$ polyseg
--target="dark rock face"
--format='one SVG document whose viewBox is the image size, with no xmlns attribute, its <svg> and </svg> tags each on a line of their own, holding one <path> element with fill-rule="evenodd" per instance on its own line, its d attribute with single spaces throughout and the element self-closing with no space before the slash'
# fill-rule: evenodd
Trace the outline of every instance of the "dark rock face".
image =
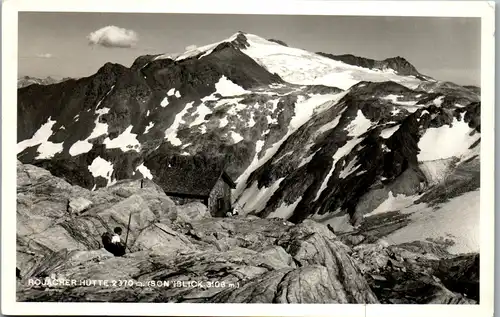
<svg viewBox="0 0 500 317">
<path fill-rule="evenodd" d="M 169 89 L 173 87 L 179 90 L 182 95 L 187 95 L 194 99 L 196 97 L 204 97 L 211 93 L 215 92 L 215 84 L 223 75 L 229 78 L 230 80 L 244 88 L 248 88 L 283 82 L 278 75 L 271 74 L 237 48 L 243 44 L 238 42 L 234 43 L 225 42 L 216 47 L 212 53 L 200 59 L 198 56 L 176 62 L 168 59 L 155 61 L 151 62 L 140 71 L 146 77 L 155 80 L 147 83 L 154 89 Z M 238 66 L 245 65 L 244 68 Z"/>
<path fill-rule="evenodd" d="M 435 272 L 436 276 L 441 279 L 445 286 L 452 291 L 461 293 L 479 303 L 479 254 L 474 254 L 470 255 L 465 255 L 453 258 L 440 260 Z"/>
<path fill-rule="evenodd" d="M 475 254 L 459 256 L 446 255 L 446 251 L 441 251 L 441 257 L 436 256 L 436 250 L 431 251 L 426 245 L 413 243 L 396 246 L 385 247 L 378 245 L 361 245 L 354 247 L 352 255 L 359 265 L 367 280 L 380 302 L 386 304 L 479 304 L 479 255 Z"/>
<path fill-rule="evenodd" d="M 403 57 L 397 56 L 398 57 L 389 58 L 375 63 L 375 68 L 379 69 L 383 69 L 387 68 L 396 70 L 398 73 L 406 75 L 421 76 L 413 65 L 411 64 L 405 59 Z"/>
<path fill-rule="evenodd" d="M 180 155 L 179 148 L 164 142 L 165 132 L 174 122 L 176 117 L 190 101 L 194 104 L 193 111 L 186 113 L 196 119 L 196 108 L 202 105 L 200 99 L 216 92 L 216 83 L 224 77 L 244 89 L 284 83 L 278 75 L 270 73 L 238 49 L 245 47 L 246 38 L 241 33 L 234 41 L 220 44 L 207 56 L 197 56 L 178 61 L 167 59 L 154 59 L 158 56 L 142 56 L 135 61 L 131 68 L 109 63 L 105 65 L 93 76 L 49 86 L 32 85 L 18 90 L 18 141 L 30 139 L 46 122 L 55 121 L 48 141 L 58 144 L 62 143 L 62 150 L 49 158 L 37 158 L 37 145 L 28 147 L 17 156 L 21 161 L 41 166 L 73 183 L 89 188 L 105 186 L 104 180 L 92 176 L 87 167 L 98 157 L 105 159 L 113 165 L 114 169 L 110 177 L 118 179 L 135 177 L 135 168 L 147 157 Z M 213 131 L 213 127 L 208 133 L 198 133 L 197 137 L 190 131 L 178 130 L 178 136 L 187 138 L 194 137 L 201 142 L 191 142 L 192 147 L 184 150 L 191 154 L 205 152 L 210 156 L 226 156 L 234 162 L 228 169 L 235 177 L 249 164 L 251 139 L 237 144 L 220 143 L 220 131 Z M 112 141 L 124 133 L 130 127 L 130 133 L 136 134 L 140 149 L 128 150 L 112 149 L 102 145 L 106 138 Z M 86 140 L 90 150 L 74 152 L 72 146 Z M 98 124 L 106 125 L 107 133 L 100 135 L 92 135 Z M 268 113 L 257 114 L 251 118 L 259 125 Z M 256 103 L 249 94 L 242 102 L 252 107 Z M 224 114 L 213 123 L 214 127 L 228 114 Z M 250 120 L 250 109 L 242 117 Z M 218 95 L 214 99 L 223 101 L 225 97 Z M 173 89 L 177 92 L 174 96 L 167 93 Z M 220 129 L 227 133 L 230 127 Z M 149 131 L 148 126 L 153 123 L 154 127 Z M 163 102 L 169 106 L 159 106 Z M 260 95 L 268 99 L 268 95 Z"/>
<path fill-rule="evenodd" d="M 84 117 L 89 116 L 85 113 L 94 106 L 103 98 L 117 80 L 119 78 L 124 75 L 126 68 L 120 65 L 107 63 L 93 76 L 76 80 L 71 80 L 52 85 L 43 86 L 39 85 L 32 85 L 18 90 L 18 142 L 30 138 L 49 118 L 60 123 L 55 125 L 53 129 L 71 140 L 71 136 L 68 132 L 59 130 L 63 123 L 67 123 L 64 130 L 75 128 L 74 133 L 80 121 L 72 123 L 73 119 L 78 115 Z M 58 136 L 57 132 L 53 137 L 57 139 Z M 51 105 L 48 110 L 45 105 Z"/>
<path fill-rule="evenodd" d="M 294 133 L 282 144 L 274 157 L 252 173 L 247 183 L 249 187 L 256 181 L 259 189 L 268 188 L 282 178 L 280 185 L 267 202 L 264 209 L 258 210 L 258 215 L 266 217 L 283 205 L 292 205 L 300 199 L 292 214 L 288 219 L 293 222 L 299 222 L 314 214 L 320 215 L 340 209 L 348 213 L 355 224 L 363 214 L 376 208 L 372 193 L 377 190 L 384 193 L 378 200 L 378 204 L 382 203 L 388 192 L 410 196 L 422 192 L 427 181 L 419 166 L 419 161 L 417 157 L 420 152 L 418 145 L 421 137 L 427 129 L 452 124 L 454 118 L 466 124 L 480 132 L 479 115 L 480 104 L 476 103 L 459 108 L 445 99 L 439 108 L 433 102 L 439 95 L 429 96 L 423 101 L 418 101 L 417 95 L 424 95 L 392 82 L 386 83 L 361 83 L 352 88 L 350 92 L 335 105 L 316 116 Z M 402 95 L 402 99 L 415 100 L 422 103 L 418 108 L 410 111 L 405 107 L 389 101 L 383 101 L 382 96 L 392 95 Z M 475 174 L 455 183 L 464 190 L 456 195 L 478 188 L 474 186 L 464 187 L 460 185 L 474 177 L 476 186 L 479 174 Z M 367 126 L 356 136 L 349 135 L 355 121 Z M 386 139 L 380 135 L 382 130 L 393 127 L 398 129 Z M 344 174 L 350 165 L 358 167 L 354 173 Z M 399 113 L 394 116 L 395 108 Z M 324 132 L 326 126 L 330 127 Z"/>
<path fill-rule="evenodd" d="M 72 144 L 71 140 L 83 139 L 92 125 L 86 129 L 81 125 L 88 126 L 95 118 L 92 110 L 101 101 L 103 106 L 111 109 L 103 118 L 109 125 L 110 134 L 119 134 L 130 124 L 136 125 L 148 109 L 154 112 L 161 99 L 169 89 L 174 88 L 180 91 L 185 103 L 215 92 L 215 84 L 223 75 L 244 88 L 283 82 L 278 76 L 269 73 L 254 61 L 234 47 L 234 43 L 223 43 L 216 48 L 213 53 L 201 59 L 193 58 L 176 62 L 166 59 L 151 61 L 138 71 L 136 70 L 142 59 L 149 57 L 139 58 L 130 69 L 120 65 L 107 63 L 93 76 L 75 81 L 68 81 L 56 85 L 27 87 L 18 91 L 18 121 L 20 125 L 18 140 L 21 141 L 30 137 L 49 117 L 59 123 L 53 127 L 56 132 L 65 121 L 65 130 L 83 131 L 75 136 L 65 135 L 65 143 Z M 71 122 L 76 115 L 81 116 L 77 122 Z M 53 136 L 56 143 L 58 139 L 57 134 Z M 42 107 L 51 103 L 51 108 Z M 245 65 L 244 69 L 237 65 Z M 168 113 L 161 116 L 172 115 Z M 92 113 L 85 114 L 88 110 Z M 58 131 L 63 134 L 68 132 Z"/>
<path fill-rule="evenodd" d="M 470 90 L 476 94 L 480 96 L 481 94 L 481 88 L 476 86 L 470 85 L 465 85 L 467 86 L 462 86 L 465 88 Z"/>
<path fill-rule="evenodd" d="M 268 41 L 272 42 L 288 47 L 288 45 L 284 42 L 280 40 L 276 39 L 268 39 Z"/>
<path fill-rule="evenodd" d="M 330 53 L 317 52 L 317 54 L 326 57 L 336 60 L 338 60 L 351 65 L 354 65 L 366 68 L 374 68 L 375 64 L 375 60 L 361 57 L 350 54 L 337 55 L 329 54 Z"/>
<path fill-rule="evenodd" d="M 461 86 L 451 82 L 441 81 L 435 82 L 425 82 L 421 83 L 417 89 L 423 91 L 430 93 L 436 93 L 443 94 L 456 99 L 457 103 L 466 102 L 480 102 L 480 88 L 473 86 Z"/>
<path fill-rule="evenodd" d="M 458 165 L 454 171 L 449 175 L 446 178 L 442 183 L 436 185 L 415 202 L 418 203 L 424 202 L 432 206 L 445 202 L 452 198 L 457 197 L 465 193 L 480 189 L 480 160 L 474 157 L 473 159 Z"/>
<path fill-rule="evenodd" d="M 430 78 L 419 73 L 415 67 L 404 58 L 399 56 L 385 59 L 383 60 L 377 60 L 356 56 L 351 54 L 335 55 L 321 52 L 317 52 L 317 54 L 322 56 L 343 62 L 347 64 L 358 66 L 371 69 L 377 69 L 381 70 L 390 69 L 396 71 L 399 75 L 414 76 L 420 79 L 426 80 Z"/>
</svg>

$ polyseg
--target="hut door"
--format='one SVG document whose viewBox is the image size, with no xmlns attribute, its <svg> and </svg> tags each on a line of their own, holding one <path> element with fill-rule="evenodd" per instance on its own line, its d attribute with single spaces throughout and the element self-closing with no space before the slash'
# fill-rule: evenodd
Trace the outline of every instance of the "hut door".
<svg viewBox="0 0 500 317">
<path fill-rule="evenodd" d="M 218 198 L 217 201 L 217 207 L 218 211 L 223 211 L 224 207 L 224 199 L 222 198 Z"/>
</svg>

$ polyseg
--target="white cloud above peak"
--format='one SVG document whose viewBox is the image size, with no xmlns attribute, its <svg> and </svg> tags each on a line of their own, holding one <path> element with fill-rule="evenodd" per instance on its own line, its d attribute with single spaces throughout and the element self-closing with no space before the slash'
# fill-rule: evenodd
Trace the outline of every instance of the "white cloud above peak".
<svg viewBox="0 0 500 317">
<path fill-rule="evenodd" d="M 134 46 L 138 41 L 138 35 L 135 31 L 122 28 L 112 25 L 102 28 L 90 33 L 87 37 L 90 45 L 98 45 L 109 48 L 130 48 Z"/>
</svg>

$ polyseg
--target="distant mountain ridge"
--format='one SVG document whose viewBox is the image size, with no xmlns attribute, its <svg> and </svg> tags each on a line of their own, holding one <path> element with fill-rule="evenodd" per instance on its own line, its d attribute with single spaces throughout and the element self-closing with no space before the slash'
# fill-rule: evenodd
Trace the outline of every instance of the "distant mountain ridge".
<svg viewBox="0 0 500 317">
<path fill-rule="evenodd" d="M 56 79 L 49 76 L 45 78 L 39 78 L 28 76 L 23 76 L 18 79 L 17 84 L 17 89 L 22 88 L 33 84 L 44 85 L 50 85 L 69 80 L 70 78 L 68 77 L 60 79 Z"/>
<path fill-rule="evenodd" d="M 317 52 L 317 54 L 329 58 L 349 64 L 371 69 L 377 69 L 382 70 L 391 69 L 395 71 L 400 75 L 413 76 L 423 80 L 432 80 L 432 78 L 424 75 L 417 71 L 417 69 L 409 62 L 404 58 L 399 56 L 383 59 L 385 60 L 376 60 L 368 58 L 361 57 L 350 54 L 335 55 L 321 52 Z"/>
</svg>

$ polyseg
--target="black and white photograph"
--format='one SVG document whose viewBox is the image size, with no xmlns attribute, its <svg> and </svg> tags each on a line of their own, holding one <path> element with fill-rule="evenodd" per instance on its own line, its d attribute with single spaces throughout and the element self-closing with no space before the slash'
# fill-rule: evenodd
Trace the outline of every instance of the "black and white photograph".
<svg viewBox="0 0 500 317">
<path fill-rule="evenodd" d="M 482 49 L 489 42 L 493 48 L 493 33 L 484 35 L 495 11 L 485 2 L 469 3 L 471 15 L 429 15 L 383 14 L 385 4 L 379 1 L 377 14 L 351 14 L 323 13 L 320 1 L 295 1 L 293 13 L 265 12 L 205 12 L 170 10 L 168 6 L 150 12 L 111 10 L 15 10 L 17 47 L 8 86 L 10 102 L 3 101 L 3 140 L 3 156 L 4 161 L 3 196 L 9 199 L 10 234 L 3 244 L 13 244 L 6 275 L 12 282 L 11 296 L 18 303 L 331 304 L 436 305 L 492 310 L 493 284 L 493 75 L 494 63 Z M 315 6 L 315 13 L 302 14 L 299 8 Z M 431 4 L 421 7 L 432 13 Z M 283 317 L 294 313 L 280 311 Z"/>
</svg>

